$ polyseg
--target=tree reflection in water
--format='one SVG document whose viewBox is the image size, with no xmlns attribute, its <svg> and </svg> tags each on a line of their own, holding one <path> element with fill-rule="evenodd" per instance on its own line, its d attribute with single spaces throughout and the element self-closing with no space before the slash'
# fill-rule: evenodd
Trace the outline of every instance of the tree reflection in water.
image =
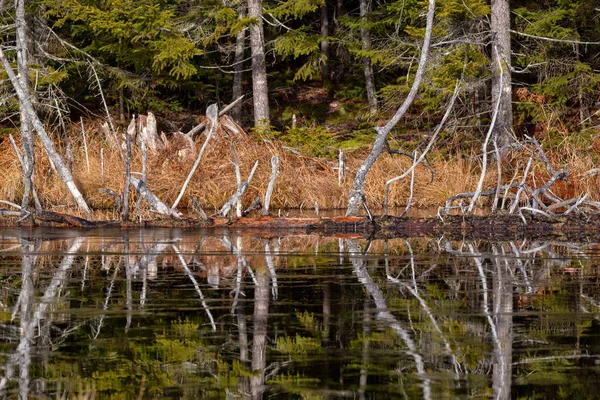
<svg viewBox="0 0 600 400">
<path fill-rule="evenodd" d="M 600 348 L 596 318 L 600 308 L 597 262 L 599 245 L 570 243 L 460 242 L 421 238 L 368 242 L 362 239 L 303 235 L 276 237 L 228 235 L 172 230 L 85 232 L 24 232 L 4 231 L 0 252 L 2 266 L 0 300 L 1 373 L 0 388 L 5 397 L 55 396 L 62 398 L 122 397 L 213 398 L 360 398 L 442 398 L 491 397 L 497 399 L 563 397 L 594 398 Z"/>
</svg>

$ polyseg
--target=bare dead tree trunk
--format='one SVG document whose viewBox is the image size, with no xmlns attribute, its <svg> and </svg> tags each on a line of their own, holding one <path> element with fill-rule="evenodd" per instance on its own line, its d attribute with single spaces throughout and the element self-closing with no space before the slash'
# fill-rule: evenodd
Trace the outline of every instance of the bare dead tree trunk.
<svg viewBox="0 0 600 400">
<path fill-rule="evenodd" d="M 30 122 L 40 138 L 50 160 L 55 166 L 58 173 L 76 201 L 78 205 L 88 217 L 90 214 L 90 210 L 81 193 L 77 187 L 70 172 L 57 152 L 41 121 L 34 110 L 30 97 L 24 90 L 19 80 L 14 73 L 10 64 L 5 55 L 0 45 L 0 60 L 16 92 L 22 107 L 25 111 L 26 117 Z"/>
<path fill-rule="evenodd" d="M 378 109 L 374 79 L 374 74 L 370 58 L 364 56 L 363 61 L 363 65 L 367 97 L 369 106 L 369 112 L 373 114 L 377 113 Z M 366 0 L 360 0 L 361 33 L 361 46 L 363 51 L 367 51 L 371 49 L 371 41 L 370 32 L 367 26 L 367 15 L 370 11 L 370 3 Z"/>
<path fill-rule="evenodd" d="M 320 7 L 321 31 L 322 40 L 320 45 L 322 57 L 326 60 L 321 64 L 322 80 L 324 84 L 328 83 L 330 79 L 329 61 L 329 26 L 327 5 L 325 1 L 325 4 Z"/>
<path fill-rule="evenodd" d="M 129 194 L 131 178 L 131 137 L 135 135 L 136 127 L 136 120 L 134 115 L 126 132 L 125 133 L 125 142 L 126 146 L 125 163 L 125 171 L 124 182 L 122 212 L 122 221 L 128 221 L 129 217 Z"/>
<path fill-rule="evenodd" d="M 234 71 L 232 102 L 242 96 L 243 88 L 243 66 L 244 52 L 246 40 L 246 29 L 241 29 L 236 35 L 235 60 L 235 73 Z M 231 112 L 232 118 L 239 124 L 241 120 L 242 104 L 238 102 Z M 243 3 L 239 5 L 238 19 L 244 19 L 246 15 L 247 4 Z"/>
<path fill-rule="evenodd" d="M 21 146 L 22 157 L 23 161 L 22 166 L 24 189 L 21 206 L 22 208 L 22 213 L 26 213 L 29 207 L 33 185 L 32 179 L 34 168 L 34 149 L 32 127 L 30 120 L 27 115 L 21 99 L 19 99 L 20 107 L 20 124 Z M 28 73 L 27 25 L 24 7 L 25 0 L 15 0 L 16 43 L 17 47 L 17 58 L 19 77 L 19 81 L 23 89 L 26 96 L 30 96 Z"/>
<path fill-rule="evenodd" d="M 491 29 L 494 35 L 494 44 L 499 51 L 492 53 L 492 104 L 495 104 L 500 98 L 500 106 L 497 121 L 492 133 L 496 137 L 501 154 L 505 154 L 507 146 L 512 142 L 513 119 L 512 106 L 511 52 L 510 21 L 510 7 L 509 0 L 491 0 Z"/>
<path fill-rule="evenodd" d="M 252 60 L 252 74 L 253 94 L 254 116 L 256 128 L 266 128 L 270 126 L 270 117 L 266 68 L 264 41 L 264 33 L 262 16 L 263 12 L 262 0 L 248 0 L 248 16 L 254 20 L 250 27 L 250 36 Z"/>
<path fill-rule="evenodd" d="M 426 28 L 424 40 L 418 67 L 413 84 L 409 93 L 403 103 L 392 118 L 385 126 L 376 128 L 377 135 L 372 150 L 356 173 L 351 191 L 349 195 L 348 206 L 346 216 L 358 215 L 364 194 L 364 186 L 367 175 L 370 169 L 381 153 L 384 148 L 387 136 L 404 115 L 416 97 L 419 87 L 423 77 L 428 56 L 433 28 L 433 23 L 435 11 L 435 0 L 429 0 Z"/>
<path fill-rule="evenodd" d="M 269 215 L 270 200 L 273 192 L 275 180 L 278 172 L 279 160 L 278 156 L 273 156 L 271 160 L 272 172 L 271 177 L 268 184 L 267 191 L 265 195 L 265 198 L 262 211 L 262 215 L 265 216 Z"/>
</svg>

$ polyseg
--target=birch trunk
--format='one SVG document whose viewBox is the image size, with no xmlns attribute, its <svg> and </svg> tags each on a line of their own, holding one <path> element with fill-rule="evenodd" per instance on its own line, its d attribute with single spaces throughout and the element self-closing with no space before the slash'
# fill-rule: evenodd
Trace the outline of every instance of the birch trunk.
<svg viewBox="0 0 600 400">
<path fill-rule="evenodd" d="M 74 182 L 70 172 L 57 152 L 41 121 L 34 110 L 31 100 L 27 93 L 22 86 L 19 80 L 15 75 L 10 64 L 5 55 L 0 45 L 0 60 L 15 90 L 25 112 L 26 117 L 30 121 L 41 140 L 49 159 L 55 166 L 58 173 L 76 201 L 78 205 L 88 217 L 90 214 L 90 210 L 81 193 Z"/>
<path fill-rule="evenodd" d="M 428 0 L 429 5 L 427 15 L 427 21 L 425 35 L 419 63 L 413 84 L 409 93 L 403 103 L 392 118 L 385 126 L 376 128 L 377 135 L 372 150 L 356 173 L 351 191 L 349 195 L 348 206 L 346 214 L 348 216 L 358 215 L 360 210 L 364 195 L 364 186 L 367 175 L 370 169 L 381 153 L 384 148 L 387 136 L 404 115 L 416 97 L 418 90 L 424 74 L 430 46 L 435 10 L 435 0 Z"/>
<path fill-rule="evenodd" d="M 373 114 L 377 113 L 378 109 L 374 79 L 374 74 L 372 66 L 371 59 L 367 57 L 363 57 L 363 65 L 365 80 L 365 84 L 370 113 Z M 367 51 L 371 49 L 371 43 L 370 32 L 367 27 L 367 15 L 370 11 L 370 5 L 368 0 L 360 0 L 361 33 L 361 46 L 363 51 Z"/>
<path fill-rule="evenodd" d="M 250 27 L 250 36 L 252 60 L 252 74 L 253 94 L 254 116 L 256 128 L 268 128 L 270 125 L 270 116 L 268 98 L 268 87 L 266 69 L 264 42 L 264 33 L 262 16 L 263 12 L 262 0 L 248 0 L 248 16 L 254 20 Z"/>
<path fill-rule="evenodd" d="M 23 213 L 27 212 L 29 208 L 33 184 L 32 180 L 34 168 L 34 148 L 31 121 L 26 112 L 22 100 L 19 98 L 20 110 L 20 124 L 21 146 L 22 157 L 23 161 L 22 166 L 24 189 L 21 206 Z M 20 84 L 26 96 L 30 96 L 28 75 L 27 26 L 24 5 L 25 0 L 15 0 L 15 6 L 17 58 L 19 77 Z"/>
<path fill-rule="evenodd" d="M 243 88 L 243 67 L 244 51 L 246 40 L 246 29 L 241 29 L 236 35 L 235 60 L 235 68 L 232 92 L 232 102 L 242 96 Z M 236 104 L 230 114 L 236 123 L 240 123 L 241 119 L 242 106 L 241 102 Z M 238 19 L 242 19 L 246 17 L 246 4 L 242 3 L 239 7 L 239 14 Z"/>
<path fill-rule="evenodd" d="M 512 106 L 511 52 L 510 21 L 510 9 L 509 0 L 491 0 L 491 29 L 494 35 L 494 43 L 498 51 L 492 53 L 492 104 L 495 104 L 500 98 L 500 106 L 497 119 L 496 124 L 493 130 L 493 134 L 497 141 L 501 154 L 506 153 L 506 147 L 511 144 L 512 140 L 513 119 Z"/>
</svg>

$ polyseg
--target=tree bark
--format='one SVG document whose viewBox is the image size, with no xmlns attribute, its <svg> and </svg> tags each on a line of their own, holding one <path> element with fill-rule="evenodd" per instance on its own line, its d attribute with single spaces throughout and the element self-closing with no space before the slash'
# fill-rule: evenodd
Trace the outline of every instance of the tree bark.
<svg viewBox="0 0 600 400">
<path fill-rule="evenodd" d="M 369 112 L 373 114 L 377 113 L 378 109 L 374 79 L 374 74 L 370 58 L 364 56 L 363 61 L 363 65 L 367 97 L 369 106 Z M 360 0 L 361 33 L 361 46 L 363 51 L 367 51 L 371 49 L 371 41 L 370 32 L 366 25 L 367 23 L 367 15 L 370 11 L 370 5 L 368 0 Z"/>
<path fill-rule="evenodd" d="M 20 124 L 21 146 L 22 157 L 23 161 L 22 166 L 24 189 L 21 206 L 23 213 L 28 213 L 33 185 L 32 179 L 34 168 L 34 148 L 31 122 L 26 112 L 22 100 L 19 98 L 20 108 Z M 24 7 L 25 0 L 15 0 L 16 43 L 17 47 L 17 58 L 19 77 L 19 82 L 26 96 L 30 97 L 28 71 L 27 25 Z"/>
<path fill-rule="evenodd" d="M 424 73 L 430 46 L 435 10 L 435 0 L 429 0 L 425 35 L 420 59 L 414 81 L 410 91 L 403 103 L 392 118 L 385 126 L 376 128 L 377 135 L 372 150 L 356 173 L 351 191 L 349 195 L 348 206 L 346 216 L 354 216 L 359 214 L 364 195 L 364 186 L 367 175 L 370 169 L 381 153 L 384 148 L 387 136 L 404 115 L 416 97 Z"/>
<path fill-rule="evenodd" d="M 509 0 L 491 0 L 491 29 L 494 36 L 494 44 L 497 48 L 499 52 L 492 52 L 492 104 L 496 104 L 500 97 L 500 106 L 497 121 L 493 130 L 493 134 L 500 148 L 501 154 L 505 154 L 507 146 L 511 144 L 512 140 L 513 119 L 512 104 L 511 53 L 510 20 L 510 9 Z"/>
<path fill-rule="evenodd" d="M 321 64 L 322 81 L 324 85 L 330 81 L 329 56 L 329 26 L 327 5 L 326 3 L 320 7 L 321 29 L 321 34 L 322 38 L 320 46 L 321 48 L 321 55 L 324 60 Z"/>
<path fill-rule="evenodd" d="M 268 92 L 264 42 L 264 33 L 262 16 L 263 12 L 262 0 L 248 0 L 248 16 L 253 19 L 250 29 L 250 36 L 252 60 L 252 71 L 253 97 L 255 128 L 268 128 L 270 125 L 270 118 Z"/>
<path fill-rule="evenodd" d="M 242 96 L 243 88 L 243 63 L 246 38 L 246 29 L 241 29 L 236 35 L 235 62 L 235 66 L 232 93 L 232 102 Z M 230 113 L 235 122 L 239 124 L 241 120 L 242 104 L 238 102 Z M 246 17 L 246 4 L 242 3 L 239 7 L 239 15 L 238 17 L 240 20 Z"/>
<path fill-rule="evenodd" d="M 125 164 L 125 170 L 124 183 L 123 196 L 122 213 L 121 217 L 123 222 L 128 221 L 129 217 L 129 194 L 131 178 L 131 138 L 135 135 L 136 131 L 136 120 L 134 115 L 126 132 L 125 133 L 125 143 L 126 147 Z"/>
<path fill-rule="evenodd" d="M 70 172 L 57 152 L 41 121 L 37 115 L 34 109 L 30 98 L 22 86 L 19 80 L 15 75 L 10 64 L 5 55 L 0 45 L 0 60 L 15 90 L 27 117 L 40 138 L 49 158 L 56 168 L 63 181 L 71 193 L 78 205 L 88 217 L 90 214 L 90 210 L 81 193 L 74 182 Z"/>
</svg>

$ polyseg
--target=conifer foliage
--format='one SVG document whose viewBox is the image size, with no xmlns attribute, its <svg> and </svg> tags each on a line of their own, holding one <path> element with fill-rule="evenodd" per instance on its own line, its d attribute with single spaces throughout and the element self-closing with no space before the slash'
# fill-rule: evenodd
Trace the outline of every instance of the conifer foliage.
<svg viewBox="0 0 600 400">
<path fill-rule="evenodd" d="M 18 2 L 4 1 L 0 16 L 4 27 L 0 46 L 33 101 L 33 106 L 46 124 L 63 128 L 70 114 L 95 113 L 105 105 L 107 110 L 127 122 L 132 114 L 153 111 L 160 116 L 178 110 L 196 114 L 214 101 L 223 105 L 244 94 L 244 103 L 234 109 L 234 118 L 246 127 L 254 126 L 262 138 L 292 138 L 296 147 L 324 155 L 337 155 L 337 150 L 370 147 L 376 130 L 406 101 L 416 78 L 424 40 L 428 1 L 419 0 L 114 0 L 23 0 L 27 31 L 17 27 Z M 467 142 L 479 147 L 495 113 L 498 117 L 494 138 L 501 147 L 526 134 L 546 135 L 551 142 L 555 132 L 575 134 L 588 131 L 597 124 L 600 77 L 600 0 L 437 0 L 429 55 L 414 102 L 406 116 L 389 134 L 403 143 L 415 126 L 427 130 L 440 121 L 458 84 L 460 88 L 455 108 L 440 137 L 447 138 L 458 132 L 460 139 L 441 141 L 452 152 L 460 152 Z M 16 126 L 23 103 L 15 99 L 6 71 L 2 71 L 0 110 L 11 117 L 1 124 Z M 27 122 L 22 127 L 23 152 L 31 152 Z M 325 145 L 303 146 L 322 137 Z M 187 122 L 177 128 L 188 129 L 193 122 Z M 23 202 L 30 204 L 29 192 Z"/>
</svg>

